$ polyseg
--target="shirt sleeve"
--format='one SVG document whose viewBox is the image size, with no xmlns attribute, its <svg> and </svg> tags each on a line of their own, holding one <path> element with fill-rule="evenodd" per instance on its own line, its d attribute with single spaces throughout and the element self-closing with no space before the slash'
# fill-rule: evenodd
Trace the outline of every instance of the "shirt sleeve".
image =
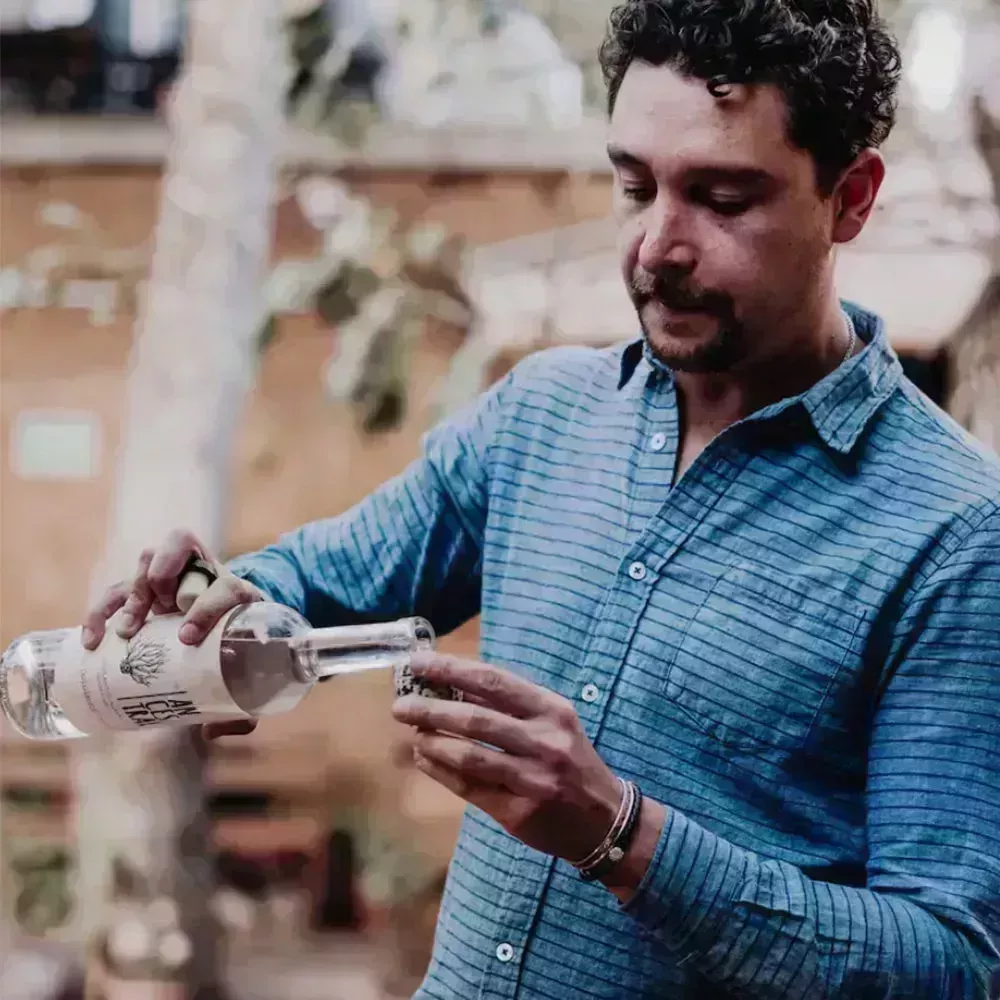
<svg viewBox="0 0 1000 1000">
<path fill-rule="evenodd" d="M 726 996 L 790 1000 L 821 997 L 842 1000 L 985 1000 L 996 983 L 1000 936 L 1000 517 L 995 509 L 935 562 L 897 623 L 876 706 L 869 755 L 867 820 L 869 852 L 865 889 L 813 881 L 792 865 L 760 856 L 723 839 L 679 813 L 670 811 L 649 872 L 625 910 L 709 979 L 723 986 Z"/>
<path fill-rule="evenodd" d="M 314 627 L 392 619 L 412 615 L 425 616 L 442 635 L 478 614 L 481 594 L 481 552 L 488 505 L 488 453 L 514 371 L 453 418 L 445 421 L 424 437 L 421 457 L 361 502 L 341 515 L 309 523 L 280 537 L 274 544 L 231 560 L 229 568 L 264 591 L 269 597 L 302 613 Z"/>
</svg>

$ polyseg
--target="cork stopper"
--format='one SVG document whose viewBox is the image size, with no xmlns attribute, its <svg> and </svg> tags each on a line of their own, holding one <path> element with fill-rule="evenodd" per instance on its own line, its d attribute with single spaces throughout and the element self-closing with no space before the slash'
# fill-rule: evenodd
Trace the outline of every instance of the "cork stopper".
<svg viewBox="0 0 1000 1000">
<path fill-rule="evenodd" d="M 208 589 L 217 578 L 218 574 L 211 564 L 197 556 L 192 556 L 182 572 L 176 596 L 176 602 L 179 610 L 186 614 L 197 598 Z"/>
</svg>

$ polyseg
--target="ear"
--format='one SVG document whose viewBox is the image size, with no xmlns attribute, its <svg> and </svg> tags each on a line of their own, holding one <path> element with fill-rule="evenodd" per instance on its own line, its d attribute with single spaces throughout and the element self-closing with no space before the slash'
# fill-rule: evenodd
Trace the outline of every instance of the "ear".
<svg viewBox="0 0 1000 1000">
<path fill-rule="evenodd" d="M 874 207 L 877 196 L 885 176 L 885 162 L 880 153 L 873 149 L 867 149 L 860 154 L 844 172 L 833 193 L 831 200 L 834 210 L 832 238 L 834 243 L 849 243 L 861 233 Z"/>
</svg>

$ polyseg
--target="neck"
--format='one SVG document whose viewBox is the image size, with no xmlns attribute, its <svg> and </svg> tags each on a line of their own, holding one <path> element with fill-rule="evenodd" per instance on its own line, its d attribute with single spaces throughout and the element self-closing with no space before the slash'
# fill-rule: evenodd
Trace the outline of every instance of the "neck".
<svg viewBox="0 0 1000 1000">
<path fill-rule="evenodd" d="M 726 428 L 762 408 L 805 391 L 833 371 L 844 361 L 849 339 L 843 313 L 835 296 L 817 316 L 799 321 L 781 339 L 781 351 L 756 357 L 727 373 L 707 374 L 676 372 L 675 380 L 683 402 L 686 433 L 708 440 Z"/>
</svg>

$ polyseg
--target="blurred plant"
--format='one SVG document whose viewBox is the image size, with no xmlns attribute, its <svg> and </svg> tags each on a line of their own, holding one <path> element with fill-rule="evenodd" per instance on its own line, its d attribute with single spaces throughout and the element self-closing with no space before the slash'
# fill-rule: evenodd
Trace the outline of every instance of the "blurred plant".
<svg viewBox="0 0 1000 1000">
<path fill-rule="evenodd" d="M 365 807 L 341 810 L 335 821 L 336 828 L 350 833 L 357 856 L 363 895 L 366 904 L 387 910 L 402 907 L 420 898 L 437 883 L 441 876 L 441 866 L 422 853 L 408 847 L 399 831 L 380 824 L 377 815 Z"/>
<path fill-rule="evenodd" d="M 461 281 L 464 241 L 439 223 L 418 220 L 406 222 L 390 208 L 377 207 L 336 179 L 314 176 L 295 184 L 295 196 L 305 216 L 322 235 L 321 249 L 315 258 L 281 261 L 273 270 L 264 290 L 266 314 L 257 341 L 263 351 L 274 339 L 278 316 L 287 312 L 311 311 L 336 332 L 336 348 L 323 375 L 328 398 L 351 405 L 366 433 L 395 428 L 405 412 L 411 353 L 428 317 L 469 330 L 475 318 L 475 308 Z"/>
<path fill-rule="evenodd" d="M 13 917 L 24 933 L 40 936 L 65 924 L 72 912 L 72 896 L 70 886 L 71 860 L 69 852 L 62 847 L 34 845 L 22 850 L 12 849 L 8 864 L 14 883 L 13 890 L 14 900 Z"/>
<path fill-rule="evenodd" d="M 309 131 L 328 134 L 351 148 L 363 145 L 371 128 L 381 117 L 376 95 L 376 80 L 384 68 L 385 60 L 371 42 L 368 23 L 338 25 L 335 16 L 340 4 L 326 0 L 285 0 L 286 28 L 292 73 L 287 99 L 287 110 L 291 120 Z"/>
</svg>

